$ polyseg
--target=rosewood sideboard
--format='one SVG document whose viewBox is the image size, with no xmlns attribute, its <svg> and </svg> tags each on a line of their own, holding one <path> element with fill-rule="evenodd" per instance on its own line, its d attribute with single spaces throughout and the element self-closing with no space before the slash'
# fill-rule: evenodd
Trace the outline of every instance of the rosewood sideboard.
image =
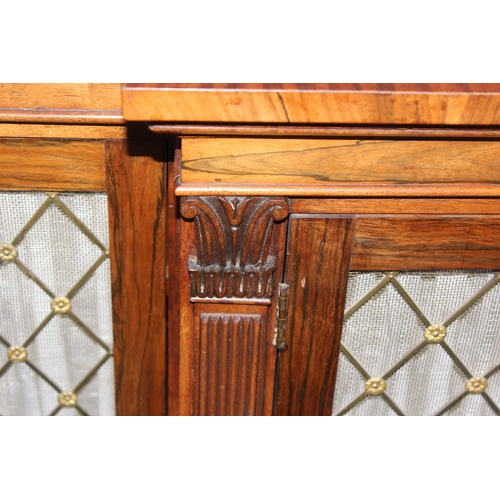
<svg viewBox="0 0 500 500">
<path fill-rule="evenodd" d="M 0 414 L 230 415 L 500 415 L 500 131 L 500 84 L 218 84 L 2 85 L 0 96 L 0 237 L 0 277 L 4 323 L 0 323 L 0 385 Z M 69 369 L 54 369 L 55 357 L 64 355 Z M 100 308 L 109 303 L 109 321 Z M 41 393 L 36 409 L 31 393 Z M 98 289 L 96 275 L 108 280 Z"/>
<path fill-rule="evenodd" d="M 153 132 L 167 136 L 169 143 L 168 190 L 169 412 L 187 415 L 472 414 L 499 414 L 499 319 L 496 311 L 499 255 L 499 190 L 500 85 L 268 84 L 130 85 L 122 86 L 124 119 L 146 121 Z"/>
</svg>

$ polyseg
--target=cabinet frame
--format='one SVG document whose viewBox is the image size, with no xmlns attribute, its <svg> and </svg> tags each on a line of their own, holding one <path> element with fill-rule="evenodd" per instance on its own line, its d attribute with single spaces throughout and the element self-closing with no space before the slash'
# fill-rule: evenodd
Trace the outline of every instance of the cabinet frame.
<svg viewBox="0 0 500 500">
<path fill-rule="evenodd" d="M 116 410 L 116 415 L 165 415 L 167 394 L 166 381 L 166 305 L 165 300 L 166 276 L 166 143 L 157 136 L 129 131 L 129 139 L 114 139 L 115 127 L 110 130 L 100 127 L 95 135 L 112 135 L 104 140 L 100 137 L 81 140 L 41 137 L 17 138 L 0 138 L 0 189 L 4 191 L 107 192 L 108 200 L 113 321 Z"/>
<path fill-rule="evenodd" d="M 184 185 L 180 182 L 182 147 L 177 168 L 177 185 L 174 189 L 177 196 L 216 194 L 220 196 L 287 195 L 290 211 L 286 253 L 286 269 L 283 280 L 290 286 L 286 349 L 277 353 L 276 384 L 274 388 L 273 415 L 330 415 L 332 410 L 347 280 L 349 270 L 449 270 L 500 269 L 500 254 L 496 236 L 499 219 L 500 200 L 497 194 L 498 187 L 491 183 L 486 192 L 481 186 L 470 183 L 466 186 L 452 182 L 436 190 L 432 183 L 419 184 L 416 188 L 373 184 L 364 186 L 361 193 L 358 185 L 344 185 L 339 196 L 331 198 L 329 189 L 314 198 L 308 191 L 301 197 L 296 196 L 302 186 L 293 189 L 264 186 L 257 190 L 244 185 L 218 187 L 217 185 Z M 326 263 L 315 262 L 318 250 L 311 241 L 293 246 L 293 225 L 301 221 L 324 225 L 323 231 L 328 232 L 328 226 L 348 223 L 328 250 L 337 256 Z M 303 254 L 311 267 L 305 276 L 298 277 L 291 273 L 290 259 Z M 314 300 L 306 302 L 299 298 L 300 284 L 305 277 L 307 282 L 315 283 L 312 293 Z M 338 278 L 335 287 L 323 276 L 332 275 Z M 185 259 L 181 259 L 181 265 L 186 265 Z M 313 319 L 308 322 L 304 314 Z"/>
</svg>

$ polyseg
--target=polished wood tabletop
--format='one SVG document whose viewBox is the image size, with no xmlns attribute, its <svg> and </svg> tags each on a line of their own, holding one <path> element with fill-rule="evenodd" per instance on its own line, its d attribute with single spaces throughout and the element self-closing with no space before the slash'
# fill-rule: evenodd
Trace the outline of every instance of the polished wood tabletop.
<svg viewBox="0 0 500 500">
<path fill-rule="evenodd" d="M 126 84 L 122 86 L 123 114 L 126 120 L 140 120 L 170 122 L 201 123 L 332 124 L 432 125 L 471 126 L 500 125 L 500 84 L 269 84 Z"/>
</svg>

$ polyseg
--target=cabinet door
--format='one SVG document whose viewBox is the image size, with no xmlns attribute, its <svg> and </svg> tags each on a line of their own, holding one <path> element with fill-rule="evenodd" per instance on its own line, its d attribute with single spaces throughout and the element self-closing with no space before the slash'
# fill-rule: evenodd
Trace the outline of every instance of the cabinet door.
<svg viewBox="0 0 500 500">
<path fill-rule="evenodd" d="M 285 280 L 290 285 L 285 350 L 280 352 L 276 408 L 277 415 L 496 415 L 500 413 L 500 339 L 499 278 L 500 260 L 499 243 L 500 220 L 497 216 L 449 215 L 360 215 L 354 216 L 292 215 L 290 219 Z"/>
<path fill-rule="evenodd" d="M 11 139 L 1 139 L 0 144 L 0 235 L 1 239 L 0 276 L 1 311 L 0 318 L 0 413 L 16 415 L 133 415 L 166 413 L 165 236 L 165 184 L 164 145 L 159 141 Z"/>
</svg>

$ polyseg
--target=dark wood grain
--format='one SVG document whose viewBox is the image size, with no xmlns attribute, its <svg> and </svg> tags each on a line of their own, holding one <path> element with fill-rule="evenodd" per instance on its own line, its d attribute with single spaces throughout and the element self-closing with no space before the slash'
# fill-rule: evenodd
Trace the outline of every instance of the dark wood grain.
<svg viewBox="0 0 500 500">
<path fill-rule="evenodd" d="M 180 220 L 179 199 L 175 195 L 175 187 L 180 178 L 181 158 L 180 141 L 175 137 L 170 136 L 167 143 L 167 198 L 168 202 L 167 211 L 167 261 L 168 265 L 167 286 L 167 298 L 168 330 L 167 335 L 168 383 L 168 415 L 179 415 L 180 367 L 180 294 L 181 273 L 180 266 Z"/>
<path fill-rule="evenodd" d="M 242 138 L 185 138 L 183 142 L 182 183 L 233 184 L 283 184 L 314 183 L 318 185 L 345 182 L 380 183 L 442 183 L 453 182 L 500 183 L 500 141 L 476 141 L 344 139 L 264 139 Z"/>
<path fill-rule="evenodd" d="M 123 115 L 128 120 L 137 120 L 194 123 L 319 124 L 451 125 L 500 125 L 500 85 L 496 84 L 179 84 L 136 84 L 122 86 Z"/>
<path fill-rule="evenodd" d="M 276 415 L 331 415 L 335 380 L 338 359 L 347 281 L 353 241 L 354 219 L 350 217 L 318 216 L 291 216 L 285 280 L 290 286 L 287 324 L 285 338 L 286 351 L 280 352 L 276 406 Z"/>
<path fill-rule="evenodd" d="M 166 415 L 166 306 L 165 302 L 166 274 L 166 189 L 164 144 L 160 141 L 135 141 L 108 141 L 106 149 L 108 192 L 110 223 L 110 252 L 112 283 L 116 398 L 118 415 Z"/>
<path fill-rule="evenodd" d="M 0 139 L 0 190 L 36 190 L 59 191 L 103 191 L 105 187 L 105 164 L 104 141 L 72 141 L 37 139 Z"/>
<path fill-rule="evenodd" d="M 373 270 L 417 270 L 496 269 L 500 268 L 500 218 L 491 216 L 476 217 L 464 216 L 425 216 L 403 216 L 357 217 L 355 239 L 351 268 L 358 271 Z"/>
</svg>

